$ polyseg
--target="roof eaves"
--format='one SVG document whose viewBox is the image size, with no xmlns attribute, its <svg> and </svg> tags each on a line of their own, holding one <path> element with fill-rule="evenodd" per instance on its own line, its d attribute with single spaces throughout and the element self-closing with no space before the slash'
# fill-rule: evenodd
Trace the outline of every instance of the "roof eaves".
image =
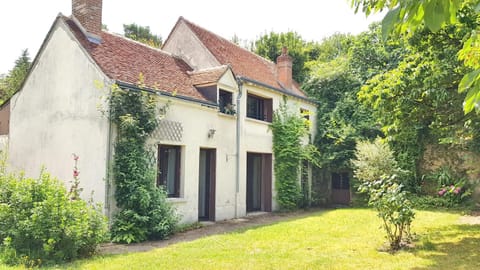
<svg viewBox="0 0 480 270">
<path fill-rule="evenodd" d="M 125 82 L 117 80 L 115 83 L 120 87 L 122 88 L 123 87 L 138 91 L 144 91 L 161 96 L 169 97 L 191 102 L 198 103 L 204 106 L 217 108 L 218 104 L 215 103 L 202 100 L 191 97 L 180 95 L 176 95 L 164 90 L 157 90 L 149 88 L 141 88 L 135 85 Z"/>
<path fill-rule="evenodd" d="M 10 101 L 13 96 L 13 95 L 7 99 L 0 104 L 0 110 L 1 110 L 10 103 Z"/>
<path fill-rule="evenodd" d="M 294 94 L 290 92 L 288 92 L 282 89 L 274 87 L 264 83 L 245 77 L 241 76 L 237 76 L 238 80 L 239 80 L 255 84 L 272 90 L 290 96 L 300 99 L 304 101 L 309 102 L 314 104 L 318 104 L 318 102 L 312 99 Z"/>
</svg>

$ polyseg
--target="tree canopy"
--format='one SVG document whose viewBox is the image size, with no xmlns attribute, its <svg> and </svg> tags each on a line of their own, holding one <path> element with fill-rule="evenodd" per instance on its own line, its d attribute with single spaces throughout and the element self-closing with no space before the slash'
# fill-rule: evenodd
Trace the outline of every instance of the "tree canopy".
<svg viewBox="0 0 480 270">
<path fill-rule="evenodd" d="M 379 25 L 372 25 L 369 31 L 356 36 L 337 34 L 325 39 L 318 45 L 319 51 L 317 60 L 311 63 L 311 72 L 308 80 L 304 83 L 303 88 L 318 101 L 317 114 L 317 134 L 314 142 L 320 151 L 323 166 L 332 170 L 350 169 L 350 161 L 354 156 L 356 140 L 372 139 L 381 134 L 380 127 L 372 116 L 371 109 L 358 101 L 357 95 L 363 82 L 375 75 L 386 70 L 389 66 L 389 60 L 396 51 L 389 47 L 385 48 L 384 44 L 379 37 Z"/>
<path fill-rule="evenodd" d="M 29 70 L 31 63 L 30 57 L 29 56 L 28 49 L 24 49 L 19 57 L 15 62 L 13 69 L 9 71 L 7 75 L 0 77 L 0 103 L 2 103 L 11 97 L 21 86 Z"/>
<path fill-rule="evenodd" d="M 266 33 L 257 39 L 254 43 L 254 47 L 253 51 L 257 54 L 275 62 L 277 57 L 281 54 L 283 47 L 287 47 L 289 55 L 293 58 L 293 64 L 292 71 L 294 80 L 301 84 L 307 77 L 309 72 L 307 62 L 314 60 L 318 57 L 318 43 L 305 41 L 297 32 L 291 32 L 281 33 L 269 32 L 271 33 Z"/>
<path fill-rule="evenodd" d="M 424 27 L 434 32 L 438 32 L 447 25 L 454 25 L 459 23 L 459 20 L 469 13 L 476 17 L 480 11 L 480 4 L 478 0 L 441 0 L 421 1 L 399 0 L 378 1 L 372 0 L 351 0 L 352 5 L 356 11 L 361 10 L 367 15 L 373 12 L 377 12 L 387 9 L 388 11 L 382 22 L 382 31 L 384 39 L 392 32 L 400 33 L 413 32 Z M 474 110 L 480 113 L 480 64 L 478 53 L 480 50 L 480 40 L 475 27 L 472 31 L 466 32 L 462 38 L 463 42 L 463 47 L 459 48 L 455 53 L 464 64 L 470 70 L 466 70 L 462 78 L 458 84 L 458 90 L 460 93 L 467 92 L 463 104 L 464 113 L 468 113 Z"/>
<path fill-rule="evenodd" d="M 135 40 L 148 45 L 152 47 L 160 48 L 162 45 L 162 38 L 158 35 L 153 34 L 150 30 L 150 26 L 141 26 L 134 23 L 130 23 L 132 24 L 123 24 L 125 38 L 126 37 Z"/>
</svg>

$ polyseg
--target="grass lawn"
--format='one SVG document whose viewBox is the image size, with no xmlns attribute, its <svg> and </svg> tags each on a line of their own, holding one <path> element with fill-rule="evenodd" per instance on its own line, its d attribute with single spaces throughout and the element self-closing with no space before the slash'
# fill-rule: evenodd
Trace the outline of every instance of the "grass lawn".
<svg viewBox="0 0 480 270">
<path fill-rule="evenodd" d="M 418 236 L 414 248 L 393 254 L 378 251 L 385 242 L 384 233 L 379 229 L 380 222 L 374 211 L 366 209 L 340 209 L 313 212 L 311 216 L 226 234 L 207 237 L 191 242 L 175 244 L 168 247 L 147 252 L 99 257 L 60 266 L 54 269 L 229 269 L 439 269 L 480 269 L 480 225 L 464 225 L 457 223 L 461 214 L 441 212 L 418 211 L 411 230 Z M 0 269 L 20 269 L 0 265 Z"/>
</svg>

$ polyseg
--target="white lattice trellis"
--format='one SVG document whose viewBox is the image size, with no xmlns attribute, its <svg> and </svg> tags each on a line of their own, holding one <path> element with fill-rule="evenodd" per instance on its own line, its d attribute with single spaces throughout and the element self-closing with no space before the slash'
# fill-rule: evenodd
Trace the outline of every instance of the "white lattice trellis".
<svg viewBox="0 0 480 270">
<path fill-rule="evenodd" d="M 182 123 L 174 121 L 164 120 L 164 119 L 159 121 L 157 129 L 152 133 L 152 138 L 163 141 L 165 140 L 170 141 L 174 141 L 178 142 L 182 141 L 183 132 L 183 128 Z"/>
</svg>

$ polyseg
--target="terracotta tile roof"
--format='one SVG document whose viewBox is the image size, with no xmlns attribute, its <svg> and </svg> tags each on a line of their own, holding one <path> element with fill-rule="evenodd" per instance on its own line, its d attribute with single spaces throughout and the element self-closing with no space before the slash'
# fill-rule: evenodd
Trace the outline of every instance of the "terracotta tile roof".
<svg viewBox="0 0 480 270">
<path fill-rule="evenodd" d="M 145 86 L 152 89 L 156 89 L 172 93 L 175 92 L 180 96 L 184 96 L 204 101 L 208 100 L 194 87 L 193 82 L 188 72 L 193 71 L 184 61 L 163 51 L 149 47 L 140 43 L 121 36 L 102 31 L 101 35 L 102 41 L 100 44 L 95 44 L 88 41 L 75 22 L 67 17 L 63 16 L 63 19 L 67 24 L 80 42 L 97 64 L 108 77 L 112 79 L 134 85 L 138 84 L 140 74 L 143 74 Z M 193 80 L 197 80 L 194 75 Z"/>
<path fill-rule="evenodd" d="M 202 85 L 215 83 L 219 81 L 219 80 L 225 73 L 228 69 L 228 66 L 225 65 L 217 67 L 190 72 L 189 70 L 188 74 L 189 74 L 192 81 L 192 84 L 196 86 L 198 85 Z"/>
<path fill-rule="evenodd" d="M 276 76 L 276 64 L 245 49 L 240 47 L 233 43 L 197 25 L 190 22 L 182 17 L 180 17 L 179 21 L 183 21 L 197 36 L 200 40 L 221 64 L 226 65 L 230 65 L 237 76 L 242 76 L 266 84 L 275 88 L 282 89 L 295 95 L 303 97 L 306 97 L 305 93 L 299 88 L 298 83 L 294 83 L 293 89 L 284 89 L 278 82 Z"/>
</svg>

